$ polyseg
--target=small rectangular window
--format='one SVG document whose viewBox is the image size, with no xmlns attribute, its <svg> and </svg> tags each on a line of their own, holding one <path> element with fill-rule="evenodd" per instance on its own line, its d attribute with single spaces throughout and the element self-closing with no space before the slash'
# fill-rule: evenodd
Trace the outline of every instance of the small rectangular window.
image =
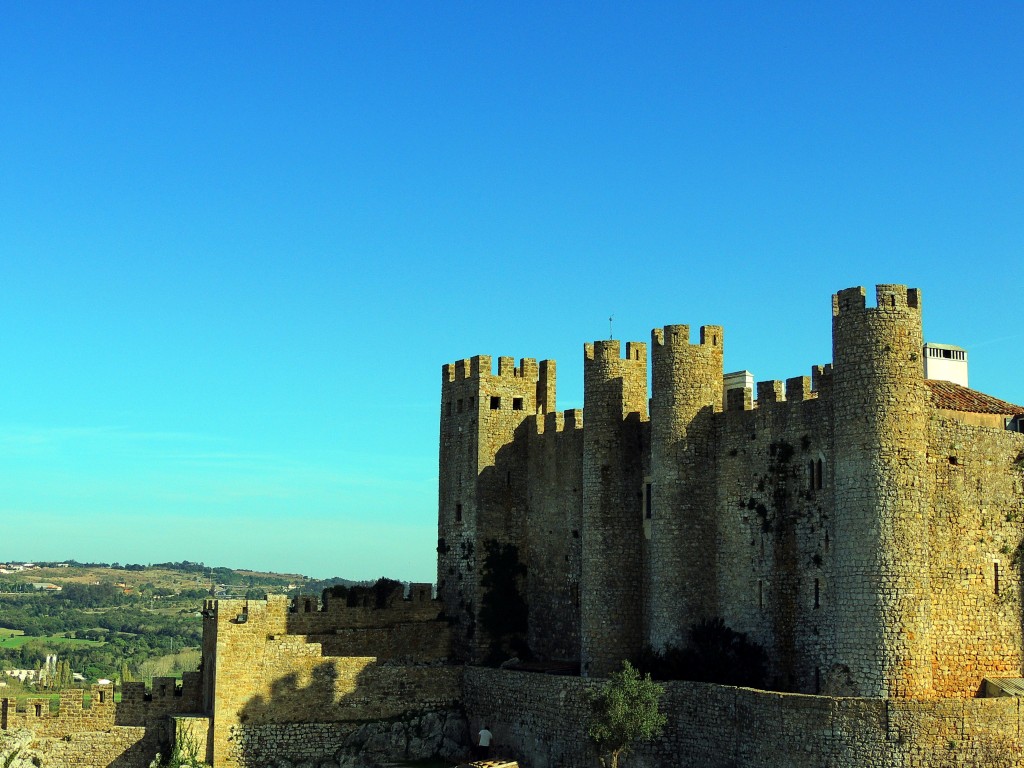
<svg viewBox="0 0 1024 768">
<path fill-rule="evenodd" d="M 455 509 L 455 518 L 456 522 L 462 522 L 463 516 L 462 503 L 457 503 Z"/>
<path fill-rule="evenodd" d="M 501 406 L 501 398 L 498 396 L 492 396 L 490 399 L 490 410 L 499 410 Z"/>
<path fill-rule="evenodd" d="M 475 403 L 475 397 L 470 397 L 468 400 L 468 406 L 470 409 L 474 407 Z"/>
<path fill-rule="evenodd" d="M 521 411 L 524 407 L 524 398 L 513 398 L 513 410 Z"/>
</svg>

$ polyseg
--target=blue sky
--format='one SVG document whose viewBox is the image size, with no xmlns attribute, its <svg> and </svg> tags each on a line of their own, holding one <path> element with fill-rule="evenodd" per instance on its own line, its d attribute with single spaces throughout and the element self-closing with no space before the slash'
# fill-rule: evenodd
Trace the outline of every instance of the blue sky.
<svg viewBox="0 0 1024 768">
<path fill-rule="evenodd" d="M 617 337 L 648 341 L 651 328 L 669 323 L 724 324 L 727 370 L 750 369 L 758 379 L 786 378 L 830 359 L 830 294 L 843 287 L 900 281 L 923 289 L 926 338 L 969 348 L 972 387 L 1024 404 L 1024 7 L 1018 3 L 514 3 L 6 3 L 0 15 L 0 559 L 188 560 L 325 576 L 434 580 L 438 409 L 441 364 L 478 353 L 557 359 L 560 408 L 582 405 L 582 343 L 607 336 L 609 314 Z"/>
</svg>

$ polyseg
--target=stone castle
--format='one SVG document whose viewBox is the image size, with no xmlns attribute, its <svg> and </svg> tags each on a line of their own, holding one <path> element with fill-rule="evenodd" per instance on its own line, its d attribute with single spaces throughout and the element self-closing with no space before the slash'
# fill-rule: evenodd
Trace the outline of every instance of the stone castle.
<svg viewBox="0 0 1024 768">
<path fill-rule="evenodd" d="M 652 391 L 648 393 L 648 347 L 638 342 L 600 341 L 584 346 L 584 410 L 555 410 L 555 362 L 499 358 L 497 376 L 484 355 L 443 367 L 438 586 L 448 614 L 459 618 L 457 644 L 469 660 L 479 661 L 489 640 L 476 631 L 482 599 L 480 556 L 488 539 L 513 544 L 525 562 L 530 649 L 542 658 L 579 660 L 584 675 L 603 676 L 642 649 L 684 645 L 689 626 L 716 616 L 769 649 L 777 689 L 812 694 L 897 698 L 974 696 L 984 676 L 1020 673 L 1022 645 L 1018 551 L 1023 517 L 1021 434 L 1014 431 L 1021 408 L 950 382 L 926 379 L 920 293 L 899 285 L 880 285 L 870 308 L 860 287 L 833 296 L 833 361 L 797 378 L 757 383 L 755 404 L 749 380 L 723 372 L 724 331 L 719 326 L 703 326 L 695 343 L 687 325 L 654 329 L 650 347 Z"/>
<path fill-rule="evenodd" d="M 111 690 L 96 688 L 91 709 L 69 698 L 55 714 L 38 702 L 0 701 L 0 728 L 33 731 L 42 766 L 142 768 L 169 740 L 185 738 L 214 767 L 341 768 L 430 756 L 463 757 L 472 731 L 487 721 L 500 748 L 528 768 L 594 765 L 586 740 L 587 693 L 627 657 L 685 644 L 692 624 L 717 617 L 767 649 L 772 691 L 679 681 L 665 684 L 666 733 L 630 755 L 629 768 L 687 765 L 723 768 L 992 765 L 1024 766 L 1021 549 L 1024 538 L 1024 409 L 967 388 L 963 349 L 923 344 L 920 292 L 882 284 L 871 307 L 862 288 L 840 291 L 832 300 L 833 361 L 782 383 L 723 372 L 723 328 L 704 325 L 693 343 L 687 325 L 655 329 L 650 347 L 638 342 L 601 341 L 584 347 L 584 409 L 555 410 L 555 362 L 499 358 L 497 373 L 485 355 L 459 361 L 442 369 L 437 599 L 426 584 L 373 604 L 347 605 L 312 597 L 209 601 L 204 607 L 203 667 L 180 685 L 160 679 L 151 693 L 132 689 L 115 705 Z M 518 616 L 513 641 L 497 632 L 494 615 Z M 523 660 L 494 666 L 516 652 Z"/>
</svg>

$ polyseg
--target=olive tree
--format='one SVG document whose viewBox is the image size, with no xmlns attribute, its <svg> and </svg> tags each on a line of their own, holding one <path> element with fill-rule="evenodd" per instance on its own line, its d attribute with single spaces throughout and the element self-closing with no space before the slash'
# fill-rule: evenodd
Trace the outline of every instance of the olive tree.
<svg viewBox="0 0 1024 768">
<path fill-rule="evenodd" d="M 601 688 L 590 694 L 591 721 L 588 732 L 598 751 L 601 768 L 618 768 L 620 757 L 625 754 L 634 742 L 640 739 L 648 739 L 660 733 L 668 719 L 659 710 L 659 701 L 664 692 L 664 688 L 652 680 L 649 674 L 642 675 L 627 661 L 623 661 L 621 670 L 611 675 Z"/>
</svg>

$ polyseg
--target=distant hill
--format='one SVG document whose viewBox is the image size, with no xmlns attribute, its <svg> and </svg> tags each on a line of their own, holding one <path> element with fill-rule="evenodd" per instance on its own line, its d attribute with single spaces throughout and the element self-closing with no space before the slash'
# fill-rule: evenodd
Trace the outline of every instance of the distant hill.
<svg viewBox="0 0 1024 768">
<path fill-rule="evenodd" d="M 319 595 L 328 587 L 370 584 L 341 578 L 313 580 L 301 575 L 230 569 L 185 561 L 152 564 L 84 563 L 71 560 L 59 562 L 0 562 L 0 669 L 25 670 L 37 677 L 48 655 L 55 654 L 89 682 L 100 678 L 149 680 L 155 675 L 178 675 L 197 666 L 201 641 L 203 601 L 211 596 L 261 598 L 268 594 Z M 37 679 L 22 694 L 51 689 L 48 681 Z"/>
<path fill-rule="evenodd" d="M 0 564 L 0 592 L 29 591 L 32 584 L 50 584 L 62 587 L 67 584 L 112 585 L 128 593 L 140 592 L 160 597 L 183 595 L 199 597 L 200 590 L 208 595 L 224 594 L 257 597 L 267 594 L 320 594 L 323 589 L 338 584 L 348 586 L 367 583 L 336 577 L 329 579 L 312 579 L 300 574 L 287 574 L 245 569 L 233 569 L 188 561 L 147 564 L 133 564 L 81 562 L 72 559 L 58 562 L 12 561 Z"/>
</svg>

